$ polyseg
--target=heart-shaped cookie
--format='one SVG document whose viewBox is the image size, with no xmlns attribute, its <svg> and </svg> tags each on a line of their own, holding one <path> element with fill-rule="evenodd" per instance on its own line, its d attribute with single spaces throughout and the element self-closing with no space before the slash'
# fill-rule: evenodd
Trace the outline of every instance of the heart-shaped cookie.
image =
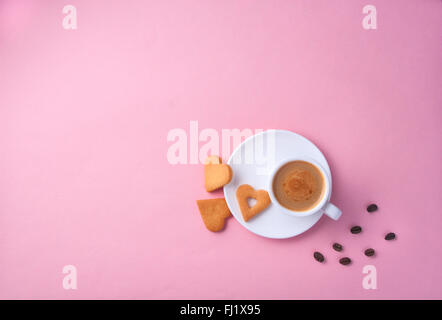
<svg viewBox="0 0 442 320">
<path fill-rule="evenodd" d="M 224 198 L 220 198 L 216 199 L 197 200 L 197 204 L 202 218 L 205 225 L 208 230 L 215 232 L 219 231 L 223 229 L 225 224 L 225 219 L 231 216 L 231 213 Z"/>
<path fill-rule="evenodd" d="M 231 181 L 233 175 L 230 166 L 226 164 L 222 164 L 220 158 L 216 156 L 212 156 L 206 159 L 204 167 L 205 185 L 206 191 L 210 192 L 220 188 L 227 184 Z"/>
<path fill-rule="evenodd" d="M 205 159 L 204 163 L 205 165 L 208 164 L 221 164 L 222 162 L 222 158 L 218 156 L 214 155 L 210 156 L 209 156 Z"/>
<path fill-rule="evenodd" d="M 270 197 L 267 191 L 263 190 L 255 190 L 251 185 L 245 184 L 238 187 L 236 194 L 237 200 L 243 217 L 246 222 L 268 207 L 270 205 L 271 201 Z M 248 201 L 251 197 L 256 200 L 256 204 L 250 207 Z"/>
</svg>

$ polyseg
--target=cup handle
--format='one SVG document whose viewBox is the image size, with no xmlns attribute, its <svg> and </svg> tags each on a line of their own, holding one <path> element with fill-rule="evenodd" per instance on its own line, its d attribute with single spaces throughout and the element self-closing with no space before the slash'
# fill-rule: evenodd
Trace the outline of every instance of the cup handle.
<svg viewBox="0 0 442 320">
<path fill-rule="evenodd" d="M 323 209 L 324 213 L 328 216 L 334 220 L 338 220 L 340 217 L 342 213 L 342 211 L 334 205 L 333 204 L 329 202 Z"/>
</svg>

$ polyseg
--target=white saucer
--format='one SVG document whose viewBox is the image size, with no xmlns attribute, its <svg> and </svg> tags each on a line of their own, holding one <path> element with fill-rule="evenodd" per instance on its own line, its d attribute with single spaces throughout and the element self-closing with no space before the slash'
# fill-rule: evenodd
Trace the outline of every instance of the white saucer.
<svg viewBox="0 0 442 320">
<path fill-rule="evenodd" d="M 233 215 L 239 223 L 252 232 L 263 237 L 282 239 L 298 235 L 310 229 L 321 217 L 323 213 L 319 212 L 307 217 L 294 217 L 280 212 L 276 206 L 272 204 L 265 210 L 247 222 L 243 220 L 236 197 L 236 189 L 243 184 L 248 184 L 257 189 L 263 189 L 268 191 L 270 175 L 273 166 L 286 159 L 298 156 L 307 156 L 317 161 L 324 169 L 331 179 L 330 168 L 323 154 L 314 144 L 302 136 L 286 130 L 270 130 L 251 136 L 235 149 L 228 162 L 233 171 L 232 181 L 224 187 L 224 195 L 229 208 Z M 263 146 L 265 152 L 260 152 Z"/>
</svg>

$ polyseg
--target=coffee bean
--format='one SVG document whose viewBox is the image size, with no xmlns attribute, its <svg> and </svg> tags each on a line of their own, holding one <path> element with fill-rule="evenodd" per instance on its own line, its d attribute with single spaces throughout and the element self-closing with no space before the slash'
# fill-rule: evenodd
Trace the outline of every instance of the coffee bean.
<svg viewBox="0 0 442 320">
<path fill-rule="evenodd" d="M 345 265 L 349 265 L 351 263 L 351 259 L 347 257 L 343 257 L 345 258 L 341 258 L 339 261 L 340 264 Z"/>
<path fill-rule="evenodd" d="M 333 249 L 336 251 L 341 252 L 343 250 L 343 246 L 342 245 L 338 243 L 334 243 L 333 245 Z"/>
<path fill-rule="evenodd" d="M 378 206 L 375 204 L 371 204 L 367 207 L 367 211 L 369 212 L 373 212 L 378 210 Z"/>
<path fill-rule="evenodd" d="M 375 250 L 371 248 L 367 249 L 366 249 L 364 253 L 365 253 L 366 256 L 370 257 L 375 255 Z"/>
<path fill-rule="evenodd" d="M 396 237 L 395 233 L 391 232 L 389 233 L 385 236 L 385 240 L 394 240 Z"/>
<path fill-rule="evenodd" d="M 350 233 L 356 234 L 360 233 L 362 230 L 363 229 L 359 226 L 353 226 L 350 231 L 352 232 Z"/>
<path fill-rule="evenodd" d="M 325 261 L 325 259 L 323 255 L 319 252 L 314 252 L 314 255 L 313 255 L 316 260 L 321 263 Z"/>
</svg>

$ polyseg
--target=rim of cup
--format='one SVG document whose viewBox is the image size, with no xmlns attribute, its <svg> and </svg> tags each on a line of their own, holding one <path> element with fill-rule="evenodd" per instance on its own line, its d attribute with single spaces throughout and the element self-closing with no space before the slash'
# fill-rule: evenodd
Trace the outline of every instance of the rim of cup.
<svg viewBox="0 0 442 320">
<path fill-rule="evenodd" d="M 288 158 L 283 160 L 276 165 L 271 172 L 269 182 L 269 194 L 273 204 L 279 207 L 281 211 L 291 216 L 302 217 L 308 216 L 318 212 L 322 210 L 322 209 L 330 199 L 330 178 L 322 166 L 315 160 L 309 157 L 303 156 L 297 156 L 299 157 Z M 285 165 L 289 163 L 295 161 L 303 161 L 311 164 L 315 166 L 321 173 L 323 177 L 324 181 L 324 191 L 321 199 L 317 205 L 310 209 L 302 211 L 291 210 L 281 205 L 274 194 L 273 185 L 274 180 L 278 171 Z"/>
</svg>

